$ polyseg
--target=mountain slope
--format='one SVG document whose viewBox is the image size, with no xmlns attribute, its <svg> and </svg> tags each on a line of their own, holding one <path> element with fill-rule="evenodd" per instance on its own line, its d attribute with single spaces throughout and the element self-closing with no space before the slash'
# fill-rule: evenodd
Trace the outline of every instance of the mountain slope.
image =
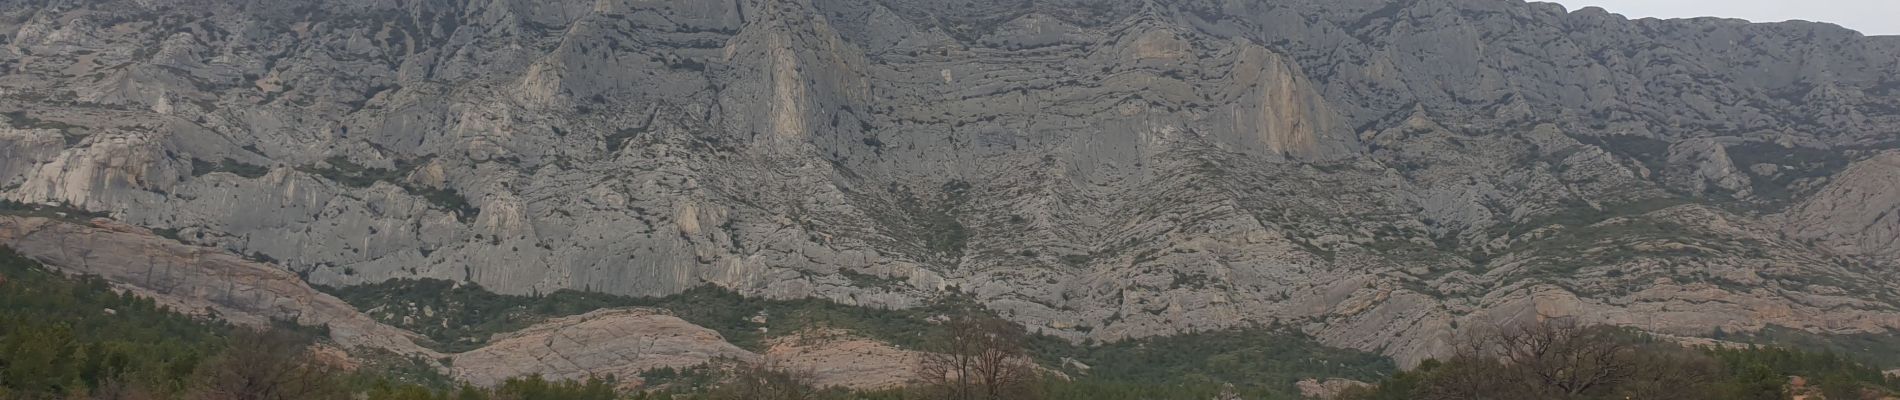
<svg viewBox="0 0 1900 400">
<path fill-rule="evenodd" d="M 1893 258 L 1880 248 L 1894 197 L 1862 194 L 1882 185 L 1900 126 L 1900 41 L 1813 23 L 1751 24 L 1725 20 L 1629 20 L 1602 11 L 1505 0 L 1379 0 L 1270 2 L 1057 0 L 423 1 L 137 1 L 0 3 L 6 37 L 0 197 L 20 202 L 65 204 L 283 265 L 314 284 L 349 285 L 415 277 L 468 281 L 511 295 L 574 289 L 629 295 L 666 295 L 709 283 L 761 298 L 817 297 L 867 307 L 913 307 L 955 289 L 1038 331 L 1074 339 L 1116 340 L 1245 326 L 1293 326 L 1336 346 L 1379 351 L 1409 364 L 1441 351 L 1457 326 L 1563 314 L 1683 335 L 1754 331 L 1772 325 L 1824 333 L 1884 334 L 1900 328 Z"/>
</svg>

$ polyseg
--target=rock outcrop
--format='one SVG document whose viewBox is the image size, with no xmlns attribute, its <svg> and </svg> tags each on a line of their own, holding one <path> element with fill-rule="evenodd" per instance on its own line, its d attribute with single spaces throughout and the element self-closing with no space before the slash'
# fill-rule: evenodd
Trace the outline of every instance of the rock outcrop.
<svg viewBox="0 0 1900 400">
<path fill-rule="evenodd" d="M 816 385 L 822 387 L 843 387 L 861 390 L 877 390 L 897 388 L 916 383 L 925 353 L 914 350 L 901 349 L 890 344 L 853 335 L 848 332 L 832 330 L 816 330 L 798 333 L 774 339 L 762 354 L 765 361 L 776 367 L 799 374 L 808 374 Z"/>
<path fill-rule="evenodd" d="M 828 330 L 797 333 L 772 339 L 763 352 L 755 353 L 736 347 L 711 330 L 685 322 L 661 310 L 639 309 L 610 309 L 550 321 L 493 339 L 489 346 L 452 356 L 456 378 L 489 386 L 507 378 L 536 374 L 550 378 L 573 379 L 613 376 L 630 387 L 642 385 L 639 373 L 660 368 L 684 369 L 695 366 L 728 363 L 757 363 L 809 377 L 815 386 L 875 390 L 896 388 L 915 382 L 923 353 L 864 338 L 842 331 Z"/>
<path fill-rule="evenodd" d="M 507 378 L 534 374 L 550 378 L 571 379 L 612 376 L 630 387 L 642 385 L 639 373 L 660 368 L 684 369 L 695 366 L 728 363 L 757 363 L 809 377 L 815 386 L 873 390 L 897 388 L 914 382 L 924 353 L 834 330 L 801 332 L 772 339 L 764 351 L 756 354 L 732 345 L 714 331 L 688 323 L 659 309 L 605 309 L 581 315 L 547 321 L 526 329 L 494 338 L 486 347 L 452 356 L 456 378 L 482 385 L 493 385 Z"/>
<path fill-rule="evenodd" d="M 741 362 L 757 362 L 759 357 L 729 343 L 715 331 L 689 323 L 659 310 L 643 309 L 609 309 L 547 321 L 522 330 L 493 338 L 488 346 L 453 356 L 454 378 L 479 385 L 493 385 L 510 378 L 537 374 L 546 378 L 584 380 L 590 377 L 615 377 L 628 386 L 638 386 L 638 373 L 659 368 L 687 368 L 718 360 Z"/>
</svg>

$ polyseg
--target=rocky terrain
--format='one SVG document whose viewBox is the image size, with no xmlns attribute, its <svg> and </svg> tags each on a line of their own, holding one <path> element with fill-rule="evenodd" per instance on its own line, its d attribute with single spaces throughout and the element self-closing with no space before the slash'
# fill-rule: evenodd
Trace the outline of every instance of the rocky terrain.
<svg viewBox="0 0 1900 400">
<path fill-rule="evenodd" d="M 1380 352 L 1408 364 L 1439 353 L 1459 326 L 1564 314 L 1689 337 L 1784 327 L 1821 335 L 1890 335 L 1900 328 L 1895 181 L 1900 173 L 1900 37 L 1870 37 L 1823 23 L 1752 24 L 1734 20 L 1631 20 L 1607 12 L 1509 0 L 1031 0 L 664 0 L 257 0 L 0 1 L 0 113 L 0 199 L 96 212 L 138 227 L 72 228 L 71 242 L 113 246 L 116 232 L 140 230 L 248 256 L 315 285 L 354 285 L 410 276 L 465 281 L 511 295 L 572 289 L 628 295 L 666 295 L 709 284 L 768 299 L 816 297 L 858 306 L 908 308 L 957 290 L 1041 334 L 1105 341 L 1252 326 L 1293 327 L 1334 346 Z M 27 252 L 68 269 L 88 258 L 59 258 L 62 243 Z"/>
</svg>

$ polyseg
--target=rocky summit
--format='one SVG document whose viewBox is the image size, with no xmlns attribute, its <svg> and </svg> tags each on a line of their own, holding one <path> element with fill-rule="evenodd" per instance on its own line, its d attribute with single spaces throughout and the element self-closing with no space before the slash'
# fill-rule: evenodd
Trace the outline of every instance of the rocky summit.
<svg viewBox="0 0 1900 400">
<path fill-rule="evenodd" d="M 1460 328 L 1559 315 L 1691 338 L 1786 329 L 1820 337 L 1891 335 L 1900 328 L 1900 36 L 1870 37 L 1826 23 L 1630 19 L 1599 9 L 1505 0 L 47 0 L 0 2 L 0 196 L 21 208 L 110 218 L 109 227 L 48 227 L 57 218 L 0 220 L 0 232 L 24 252 L 63 268 L 99 272 L 72 243 L 147 243 L 99 253 L 127 262 L 212 262 L 196 268 L 111 267 L 116 284 L 168 296 L 211 295 L 234 266 L 261 262 L 280 271 L 242 270 L 261 294 L 213 298 L 218 308 L 260 315 L 316 303 L 355 340 L 420 353 L 409 334 L 373 323 L 296 281 L 337 288 L 412 277 L 464 282 L 513 296 L 569 290 L 658 297 L 712 284 L 757 299 L 819 299 L 866 308 L 909 309 L 957 292 L 1038 333 L 1091 344 L 1247 327 L 1295 329 L 1330 346 L 1383 353 L 1405 366 L 1446 352 Z M 538 360 L 576 346 L 537 339 L 564 332 L 613 332 L 660 323 L 694 347 L 671 350 L 670 368 L 717 354 L 756 358 L 701 329 L 649 311 L 609 310 L 515 333 L 462 359 Z M 467 377 L 519 371 L 465 367 Z"/>
</svg>

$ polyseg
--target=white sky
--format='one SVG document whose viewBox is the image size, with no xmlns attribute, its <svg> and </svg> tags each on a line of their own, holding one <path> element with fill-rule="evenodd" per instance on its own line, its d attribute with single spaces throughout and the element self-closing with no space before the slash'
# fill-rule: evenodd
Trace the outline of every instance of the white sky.
<svg viewBox="0 0 1900 400">
<path fill-rule="evenodd" d="M 1745 19 L 1756 22 L 1776 22 L 1794 19 L 1834 23 L 1870 35 L 1900 35 L 1900 0 L 1546 0 L 1562 4 L 1572 11 L 1589 6 L 1598 6 L 1633 19 L 1642 17 L 1675 18 L 1710 16 Z"/>
</svg>

